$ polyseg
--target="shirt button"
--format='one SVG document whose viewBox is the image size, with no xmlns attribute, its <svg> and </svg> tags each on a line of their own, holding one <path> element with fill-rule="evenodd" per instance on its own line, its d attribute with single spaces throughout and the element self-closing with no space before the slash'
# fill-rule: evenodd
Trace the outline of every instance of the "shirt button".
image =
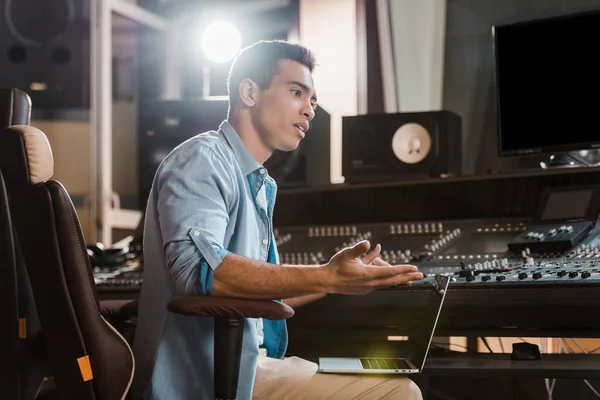
<svg viewBox="0 0 600 400">
<path fill-rule="evenodd" d="M 267 239 L 263 239 L 262 242 L 265 246 L 266 245 L 268 244 L 268 240 Z"/>
<path fill-rule="evenodd" d="M 194 236 L 199 237 L 200 236 L 200 232 L 198 231 L 194 231 Z"/>
<path fill-rule="evenodd" d="M 265 172 L 265 169 L 262 168 L 259 170 L 260 174 L 265 174 L 266 170 Z"/>
</svg>

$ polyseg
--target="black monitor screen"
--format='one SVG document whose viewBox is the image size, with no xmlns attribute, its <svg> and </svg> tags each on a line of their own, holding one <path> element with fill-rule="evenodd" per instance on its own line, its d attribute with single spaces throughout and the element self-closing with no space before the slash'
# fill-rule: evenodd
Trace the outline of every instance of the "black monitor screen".
<svg viewBox="0 0 600 400">
<path fill-rule="evenodd" d="M 600 126 L 597 114 L 600 109 L 600 59 L 596 55 L 600 36 L 600 12 L 594 12 L 498 26 L 493 27 L 498 101 L 499 152 L 501 156 L 532 153 L 545 153 L 591 149 L 600 146 Z"/>
<path fill-rule="evenodd" d="M 542 220 L 565 220 L 582 218 L 586 216 L 593 193 L 593 189 L 585 189 L 587 190 L 567 191 L 558 191 L 549 195 L 542 217 Z"/>
</svg>

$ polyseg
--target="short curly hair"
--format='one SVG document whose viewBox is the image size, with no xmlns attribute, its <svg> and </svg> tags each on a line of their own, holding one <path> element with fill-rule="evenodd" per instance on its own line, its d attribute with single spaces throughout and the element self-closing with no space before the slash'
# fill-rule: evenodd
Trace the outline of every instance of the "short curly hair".
<svg viewBox="0 0 600 400">
<path fill-rule="evenodd" d="M 256 83 L 262 90 L 269 88 L 273 77 L 278 73 L 278 60 L 283 59 L 288 59 L 299 62 L 307 67 L 312 74 L 316 63 L 316 59 L 314 53 L 309 49 L 300 45 L 281 40 L 271 40 L 269 41 L 259 41 L 241 50 L 232 63 L 227 81 L 227 89 L 229 97 L 230 111 L 231 111 L 239 99 L 238 90 L 240 83 L 245 79 L 250 79 Z"/>
</svg>

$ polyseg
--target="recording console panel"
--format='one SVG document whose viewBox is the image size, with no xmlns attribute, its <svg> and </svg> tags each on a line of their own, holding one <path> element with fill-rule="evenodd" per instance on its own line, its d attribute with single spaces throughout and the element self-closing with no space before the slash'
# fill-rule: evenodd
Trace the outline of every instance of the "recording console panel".
<svg viewBox="0 0 600 400">
<path fill-rule="evenodd" d="M 434 274 L 451 275 L 453 283 L 476 285 L 514 285 L 600 284 L 600 236 L 596 224 L 600 208 L 600 185 L 566 187 L 550 188 L 543 192 L 536 212 L 532 219 L 493 219 L 410 221 L 368 224 L 346 224 L 282 227 L 275 228 L 274 233 L 281 263 L 301 265 L 324 264 L 338 251 L 366 239 L 374 246 L 379 243 L 382 247 L 381 258 L 391 264 L 415 264 L 428 277 L 420 283 L 429 283 Z M 95 280 L 101 291 L 129 291 L 139 289 L 143 279 L 140 257 L 126 257 L 127 262 L 117 267 L 95 266 Z M 136 252 L 141 255 L 139 247 Z"/>
<path fill-rule="evenodd" d="M 425 275 L 446 274 L 452 275 L 454 282 L 477 284 L 553 284 L 565 282 L 600 283 L 600 238 L 595 230 L 600 208 L 600 186 L 596 185 L 550 188 L 544 190 L 533 218 L 529 220 L 517 219 L 493 219 L 445 221 L 419 221 L 392 223 L 282 228 L 275 231 L 282 262 L 294 264 L 325 263 L 334 253 L 363 239 L 369 239 L 373 245 L 380 243 L 382 248 L 381 258 L 391 264 L 416 264 Z"/>
<path fill-rule="evenodd" d="M 368 239 L 373 247 L 378 243 L 382 246 L 381 259 L 392 264 L 416 264 L 420 271 L 429 276 L 437 274 L 453 275 L 453 281 L 468 284 L 514 283 L 543 284 L 580 281 L 600 283 L 600 237 L 596 234 L 589 235 L 576 246 L 566 249 L 561 246 L 544 252 L 533 252 L 528 247 L 519 252 L 510 251 L 508 244 L 534 230 L 528 221 L 518 220 L 505 221 L 485 220 L 464 221 L 422 221 L 382 224 L 373 224 L 280 228 L 275 231 L 282 264 L 317 264 L 325 262 L 336 252 L 361 240 Z"/>
<path fill-rule="evenodd" d="M 452 283 L 477 284 L 515 284 L 600 283 L 600 237 L 595 230 L 577 245 L 567 249 L 560 247 L 543 252 L 536 252 L 526 248 L 518 252 L 510 251 L 509 245 L 512 241 L 538 229 L 523 220 L 500 221 L 490 220 L 472 220 L 468 221 L 421 221 L 379 224 L 336 225 L 278 228 L 274 231 L 281 264 L 310 265 L 326 263 L 336 252 L 366 238 L 374 246 L 378 243 L 382 245 L 381 259 L 392 264 L 415 264 L 428 277 L 438 274 L 452 275 Z M 138 291 L 142 281 L 142 267 L 139 261 L 134 259 L 118 267 L 95 267 L 94 276 L 100 291 Z"/>
<path fill-rule="evenodd" d="M 600 232 L 596 226 L 575 245 L 567 249 L 550 247 L 544 252 L 535 252 L 528 248 L 515 252 L 508 246 L 525 233 L 540 230 L 531 220 L 515 219 L 475 219 L 451 221 L 421 221 L 375 224 L 327 225 L 281 228 L 276 231 L 282 260 L 302 265 L 305 261 L 317 263 L 359 240 L 368 239 L 373 246 L 379 242 L 382 246 L 381 258 L 392 264 L 415 264 L 426 278 L 406 286 L 375 291 L 365 296 L 330 295 L 317 303 L 301 307 L 287 323 L 290 330 L 290 354 L 308 357 L 320 355 L 341 356 L 349 350 L 368 352 L 379 345 L 384 353 L 390 348 L 389 336 L 403 336 L 403 321 L 419 317 L 419 305 L 424 301 L 419 290 L 432 283 L 436 274 L 451 276 L 451 281 L 444 310 L 440 317 L 439 336 L 469 335 L 586 337 L 596 335 L 600 324 L 595 312 L 600 303 Z M 326 242 L 332 247 L 328 253 L 321 246 Z"/>
</svg>

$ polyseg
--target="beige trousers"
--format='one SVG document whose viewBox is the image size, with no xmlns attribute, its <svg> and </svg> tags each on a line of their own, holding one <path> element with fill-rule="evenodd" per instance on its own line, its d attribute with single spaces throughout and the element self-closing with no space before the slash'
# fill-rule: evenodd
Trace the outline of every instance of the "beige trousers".
<svg viewBox="0 0 600 400">
<path fill-rule="evenodd" d="M 253 396 L 253 400 L 352 400 L 356 399 L 369 400 L 422 400 L 422 393 L 416 384 L 408 378 L 399 376 L 373 376 L 354 374 L 341 374 L 319 373 L 317 364 L 297 357 L 278 359 L 269 358 L 261 355 L 258 360 Z"/>
</svg>

